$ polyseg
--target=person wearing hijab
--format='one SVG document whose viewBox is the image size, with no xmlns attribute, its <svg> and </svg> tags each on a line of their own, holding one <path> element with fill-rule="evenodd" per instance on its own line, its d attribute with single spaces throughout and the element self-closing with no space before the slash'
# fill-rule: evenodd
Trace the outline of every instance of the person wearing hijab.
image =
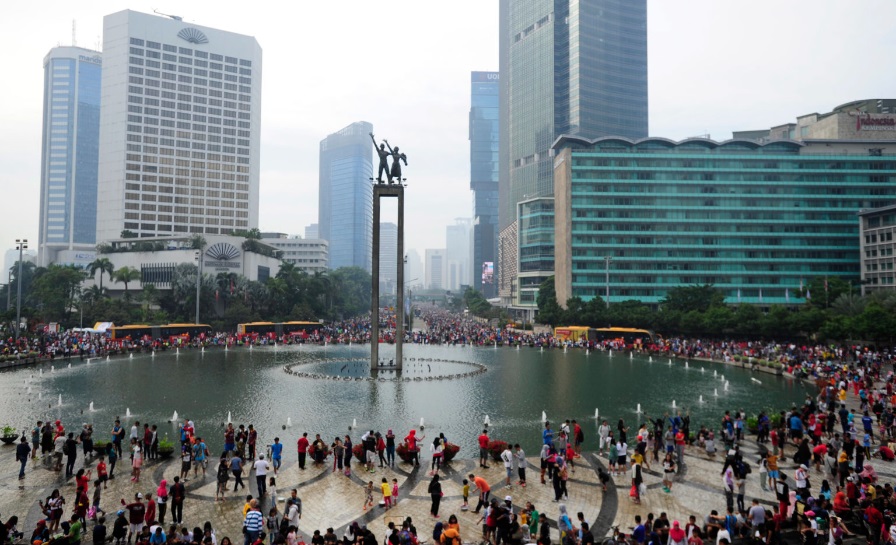
<svg viewBox="0 0 896 545">
<path fill-rule="evenodd" d="M 575 529 L 568 514 L 566 505 L 561 503 L 559 506 L 559 514 L 557 522 L 562 544 L 567 544 L 574 543 Z"/>
<path fill-rule="evenodd" d="M 440 521 L 435 524 L 432 535 L 433 539 L 433 543 L 440 543 L 442 538 L 444 524 Z"/>
<path fill-rule="evenodd" d="M 167 480 L 162 479 L 156 491 L 156 503 L 158 511 L 158 524 L 163 527 L 165 523 L 165 516 L 167 509 L 168 491 L 167 484 Z"/>
<path fill-rule="evenodd" d="M 678 520 L 673 521 L 672 527 L 669 532 L 668 538 L 667 545 L 687 545 L 687 540 L 685 532 L 680 526 L 680 524 Z"/>
<path fill-rule="evenodd" d="M 438 513 L 442 495 L 442 492 L 439 475 L 435 473 L 428 487 L 428 491 L 431 497 L 432 502 L 430 511 L 434 518 L 440 518 Z M 441 527 L 441 523 L 436 526 Z"/>
</svg>

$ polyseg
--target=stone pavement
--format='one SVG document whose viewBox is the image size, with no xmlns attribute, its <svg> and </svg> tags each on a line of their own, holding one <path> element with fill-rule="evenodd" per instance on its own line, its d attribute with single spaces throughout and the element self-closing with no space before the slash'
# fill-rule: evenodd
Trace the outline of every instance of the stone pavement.
<svg viewBox="0 0 896 545">
<path fill-rule="evenodd" d="M 295 487 L 303 501 L 303 517 L 299 528 L 308 540 L 313 530 L 334 527 L 340 537 L 345 526 L 355 521 L 369 526 L 379 537 L 388 522 L 412 517 L 422 538 L 430 535 L 434 520 L 429 514 L 430 498 L 426 490 L 430 479 L 427 465 L 415 468 L 401 462 L 395 469 L 379 467 L 373 475 L 363 470 L 360 464 L 352 463 L 353 475 L 349 478 L 339 472 L 333 473 L 331 465 L 309 463 L 306 470 L 300 471 L 293 454 L 277 474 L 278 508 L 282 513 L 290 490 Z M 684 521 L 692 514 L 700 518 L 712 509 L 723 511 L 725 505 L 720 476 L 722 457 L 711 459 L 697 449 L 689 447 L 686 453 L 686 462 L 670 493 L 663 492 L 658 465 L 644 472 L 648 491 L 638 506 L 627 497 L 631 479 L 628 474 L 614 477 L 606 493 L 602 492 L 597 479 L 596 466 L 606 461 L 590 451 L 576 461 L 576 472 L 570 474 L 568 508 L 571 516 L 581 511 L 592 524 L 596 536 L 606 536 L 615 525 L 627 532 L 637 514 L 667 512 L 670 519 Z M 501 499 L 510 494 L 516 507 L 530 501 L 554 524 L 558 513 L 551 486 L 539 484 L 538 458 L 529 456 L 528 487 L 505 487 L 503 465 L 494 461 L 488 469 L 479 468 L 476 460 L 456 459 L 442 471 L 443 496 L 440 512 L 443 521 L 452 513 L 459 517 L 464 542 L 479 542 L 478 515 L 472 513 L 476 498 L 472 493 L 470 511 L 461 512 L 462 480 L 470 473 L 485 476 L 492 487 L 492 496 Z M 67 501 L 64 518 L 70 516 L 74 493 L 74 479 L 65 479 L 38 461 L 29 463 L 25 480 L 17 480 L 18 464 L 14 462 L 14 447 L 0 447 L 0 515 L 5 520 L 15 513 L 20 519 L 19 529 L 29 534 L 41 515 L 37 502 L 58 487 Z M 225 535 L 237 539 L 241 534 L 242 508 L 246 493 L 256 495 L 254 474 L 248 473 L 243 479 L 250 489 L 230 494 L 225 502 L 214 502 L 216 483 L 211 465 L 208 475 L 188 478 L 184 515 L 185 525 L 192 528 L 210 520 L 219 540 Z M 179 460 L 145 462 L 140 483 L 130 482 L 127 459 L 116 468 L 116 476 L 103 495 L 102 507 L 111 514 L 107 519 L 111 522 L 122 498 L 130 502 L 136 492 L 154 492 L 163 477 L 170 483 L 179 472 Z M 398 504 L 388 511 L 380 507 L 363 513 L 364 484 L 373 479 L 376 491 L 382 477 L 398 479 L 400 492 Z M 746 503 L 755 497 L 769 507 L 774 501 L 774 493 L 760 489 L 758 470 L 748 477 Z M 896 480 L 896 466 L 875 460 L 874 465 L 886 483 Z M 746 460 L 755 466 L 757 447 L 749 440 L 742 445 Z M 813 480 L 818 487 L 823 477 L 813 472 Z M 263 510 L 266 515 L 271 503 L 267 498 Z M 76 469 L 84 464 L 79 452 Z M 88 460 L 87 467 L 95 467 L 95 460 Z"/>
</svg>

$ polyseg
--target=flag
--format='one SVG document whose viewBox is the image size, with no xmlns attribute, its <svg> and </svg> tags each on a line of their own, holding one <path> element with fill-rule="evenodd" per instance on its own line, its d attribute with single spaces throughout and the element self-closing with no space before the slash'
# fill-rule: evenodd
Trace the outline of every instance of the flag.
<svg viewBox="0 0 896 545">
<path fill-rule="evenodd" d="M 824 285 L 825 291 L 827 294 L 828 290 L 828 280 L 826 276 L 824 280 Z"/>
<path fill-rule="evenodd" d="M 803 279 L 801 276 L 800 280 L 800 284 L 799 287 L 801 293 L 803 290 L 804 285 L 803 284 Z"/>
<path fill-rule="evenodd" d="M 741 289 L 738 289 L 737 292 L 737 300 L 739 304 L 741 301 Z"/>
<path fill-rule="evenodd" d="M 811 300 L 811 293 L 807 288 L 806 295 L 806 301 Z"/>
<path fill-rule="evenodd" d="M 786 288 L 785 291 L 785 298 L 787 303 L 790 303 L 790 297 L 789 288 Z"/>
<path fill-rule="evenodd" d="M 759 302 L 762 303 L 763 301 L 762 290 L 760 287 L 759 292 L 759 294 L 758 299 L 759 297 Z"/>
</svg>

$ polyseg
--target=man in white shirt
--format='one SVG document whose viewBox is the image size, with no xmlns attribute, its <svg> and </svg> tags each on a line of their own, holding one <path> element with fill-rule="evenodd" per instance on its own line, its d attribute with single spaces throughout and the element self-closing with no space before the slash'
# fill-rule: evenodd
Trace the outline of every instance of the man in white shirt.
<svg viewBox="0 0 896 545">
<path fill-rule="evenodd" d="M 514 457 L 509 444 L 508 444 L 503 451 L 500 456 L 504 466 L 506 474 L 506 478 L 505 483 L 507 487 L 511 487 L 511 478 L 512 474 Z"/>
<path fill-rule="evenodd" d="M 255 469 L 257 486 L 259 497 L 264 497 L 266 490 L 266 476 L 270 466 L 264 458 L 264 454 L 260 454 L 257 461 L 253 464 Z"/>
</svg>

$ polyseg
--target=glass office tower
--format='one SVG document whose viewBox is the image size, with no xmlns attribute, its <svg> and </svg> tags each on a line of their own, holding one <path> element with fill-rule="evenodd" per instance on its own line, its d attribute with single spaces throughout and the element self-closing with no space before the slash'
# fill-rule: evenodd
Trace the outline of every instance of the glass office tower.
<svg viewBox="0 0 896 545">
<path fill-rule="evenodd" d="M 775 141 L 731 140 L 721 143 L 706 139 L 690 139 L 679 142 L 654 137 L 635 141 L 619 138 L 586 139 L 562 136 L 555 145 L 555 183 L 556 291 L 561 304 L 574 295 L 587 301 L 609 288 L 610 304 L 631 299 L 657 305 L 673 287 L 709 283 L 722 290 L 728 303 L 795 304 L 802 301 L 797 293 L 812 279 L 826 277 L 859 280 L 859 225 L 856 215 L 860 210 L 896 203 L 896 141 L 847 140 Z"/>
<path fill-rule="evenodd" d="M 84 265 L 93 255 L 96 239 L 97 194 L 102 58 L 99 52 L 76 47 L 57 47 L 52 49 L 44 59 L 44 101 L 41 176 L 41 200 L 39 234 L 39 264 L 44 267 L 52 263 Z"/>
<path fill-rule="evenodd" d="M 499 72 L 471 72 L 471 106 L 469 123 L 470 153 L 470 186 L 473 193 L 472 265 L 473 281 L 472 286 L 487 298 L 496 296 L 495 266 L 497 259 L 498 189 L 499 106 L 498 102 Z"/>
<path fill-rule="evenodd" d="M 554 194 L 551 147 L 557 136 L 568 134 L 591 138 L 614 135 L 635 138 L 646 137 L 648 128 L 646 0 L 607 0 L 599 1 L 553 0 L 503 0 L 500 4 L 500 60 L 502 112 L 501 155 L 500 196 L 500 241 L 501 253 L 499 293 L 503 303 L 533 309 L 539 284 L 553 273 L 554 246 L 550 226 Z"/>
<path fill-rule="evenodd" d="M 373 175 L 373 149 L 369 134 L 374 131 L 371 123 L 361 121 L 354 123 L 327 137 L 320 142 L 319 181 L 319 236 L 329 242 L 329 269 L 352 266 L 360 267 L 371 271 L 373 204 L 373 187 L 370 179 Z"/>
</svg>

